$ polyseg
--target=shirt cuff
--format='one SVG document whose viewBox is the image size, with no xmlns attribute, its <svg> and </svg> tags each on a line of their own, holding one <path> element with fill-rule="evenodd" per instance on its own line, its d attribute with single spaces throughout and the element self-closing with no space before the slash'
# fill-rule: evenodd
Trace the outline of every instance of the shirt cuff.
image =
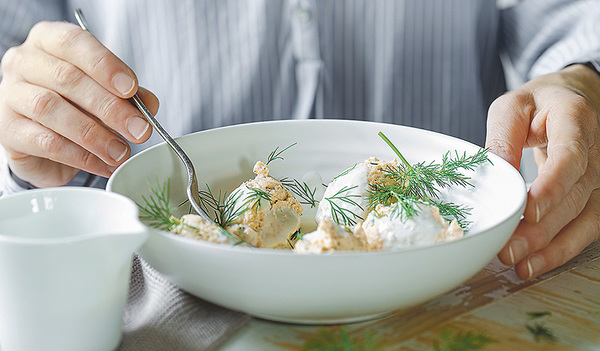
<svg viewBox="0 0 600 351">
<path fill-rule="evenodd" d="M 586 66 L 594 70 L 600 75 L 600 60 L 590 60 L 590 61 L 583 64 L 586 65 Z"/>
<path fill-rule="evenodd" d="M 11 167 L 7 165 L 10 177 L 15 183 L 17 185 L 21 188 L 25 190 L 37 189 L 35 188 L 38 188 L 34 186 L 28 182 L 24 180 L 23 180 L 14 174 L 10 168 Z"/>
<path fill-rule="evenodd" d="M 0 149 L 2 151 L 2 155 L 0 155 L 0 196 L 7 195 L 24 191 L 35 188 L 32 185 L 26 182 L 18 184 L 11 171 L 8 166 L 7 162 L 3 159 L 3 150 Z M 23 186 L 25 183 L 29 184 L 29 186 Z M 15 176 L 17 179 L 19 178 Z"/>
</svg>

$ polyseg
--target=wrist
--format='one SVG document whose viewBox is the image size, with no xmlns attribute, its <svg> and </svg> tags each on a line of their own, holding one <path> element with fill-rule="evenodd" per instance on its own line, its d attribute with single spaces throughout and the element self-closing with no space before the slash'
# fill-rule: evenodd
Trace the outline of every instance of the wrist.
<svg viewBox="0 0 600 351">
<path fill-rule="evenodd" d="M 575 63 L 564 68 L 561 72 L 564 78 L 564 84 L 584 97 L 594 105 L 597 109 L 600 108 L 600 71 L 597 67 L 600 69 L 600 63 L 598 62 L 591 61 L 584 63 Z"/>
<path fill-rule="evenodd" d="M 582 65 L 588 68 L 596 73 L 600 78 L 600 61 L 590 61 L 583 63 L 579 63 Z"/>
</svg>

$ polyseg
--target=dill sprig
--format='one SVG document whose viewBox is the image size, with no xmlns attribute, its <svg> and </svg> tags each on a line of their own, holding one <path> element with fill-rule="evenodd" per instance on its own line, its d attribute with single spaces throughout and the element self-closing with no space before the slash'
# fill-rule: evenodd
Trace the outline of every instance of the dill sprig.
<svg viewBox="0 0 600 351">
<path fill-rule="evenodd" d="M 542 318 L 547 316 L 551 316 L 553 314 L 549 311 L 544 311 L 540 312 L 528 312 L 527 315 L 529 319 L 537 319 Z"/>
<path fill-rule="evenodd" d="M 318 331 L 318 335 L 314 338 L 307 340 L 303 346 L 303 350 L 318 351 L 376 351 L 384 349 L 380 336 L 371 331 L 366 331 L 363 335 L 352 337 L 346 327 L 336 328 L 329 328 L 321 327 Z"/>
<path fill-rule="evenodd" d="M 472 222 L 466 219 L 470 214 L 471 208 L 467 206 L 455 204 L 450 202 L 447 202 L 430 200 L 431 205 L 438 207 L 440 215 L 449 221 L 456 220 L 459 226 L 465 230 Z"/>
<path fill-rule="evenodd" d="M 536 323 L 526 324 L 527 330 L 532 334 L 536 342 L 541 342 L 541 340 L 545 340 L 551 342 L 557 342 L 558 338 L 554 334 L 543 322 L 534 322 Z"/>
<path fill-rule="evenodd" d="M 332 218 L 335 223 L 348 227 L 355 225 L 358 220 L 364 219 L 351 210 L 343 207 L 338 204 L 337 201 L 348 204 L 352 206 L 355 206 L 363 210 L 362 206 L 352 198 L 359 198 L 362 196 L 358 194 L 343 194 L 359 186 L 345 186 L 330 197 L 325 197 L 323 200 L 327 201 L 330 205 Z"/>
<path fill-rule="evenodd" d="M 165 182 L 161 186 L 157 178 L 156 185 L 148 183 L 151 193 L 150 197 L 142 196 L 143 204 L 136 203 L 140 211 L 140 219 L 144 221 L 149 225 L 156 228 L 168 231 L 184 223 L 173 214 L 174 209 L 170 205 L 170 178 Z M 236 209 L 235 204 L 235 199 L 232 200 L 226 193 L 219 193 L 216 197 L 207 185 L 208 191 L 200 191 L 201 206 L 205 210 L 209 208 L 212 209 L 216 218 L 215 223 L 221 230 L 235 245 L 244 244 L 252 246 L 243 240 L 240 233 L 232 233 L 224 229 L 224 227 L 244 212 L 248 208 Z M 189 228 L 198 229 L 194 227 L 186 224 Z"/>
<path fill-rule="evenodd" d="M 317 189 L 316 187 L 311 189 L 309 185 L 304 182 L 301 182 L 295 179 L 290 179 L 286 177 L 279 180 L 284 186 L 287 190 L 291 192 L 299 198 L 299 202 L 306 205 L 310 205 L 312 209 L 317 206 L 318 202 L 315 197 Z M 277 147 L 268 155 L 266 164 L 268 165 L 271 162 L 277 159 L 285 159 L 280 155 L 284 152 L 297 144 L 298 143 L 294 143 L 279 151 L 279 147 Z"/>
<path fill-rule="evenodd" d="M 235 191 L 229 196 L 224 192 L 220 191 L 215 195 L 208 184 L 206 184 L 207 190 L 201 190 L 199 193 L 201 202 L 200 204 L 207 213 L 208 207 L 212 211 L 215 222 L 220 226 L 224 228 L 226 227 L 238 217 L 247 209 L 243 208 L 236 208 L 235 204 L 242 195 L 242 191 Z"/>
<path fill-rule="evenodd" d="M 356 168 L 357 164 L 354 164 L 353 166 L 346 169 L 342 172 L 333 178 L 334 180 L 341 177 L 346 175 L 350 172 Z"/>
<path fill-rule="evenodd" d="M 420 212 L 419 207 L 421 205 L 427 205 L 427 202 L 421 199 L 416 198 L 409 196 L 403 196 L 395 192 L 391 192 L 394 200 L 389 203 L 393 203 L 392 210 L 390 214 L 391 217 L 399 217 L 403 222 L 411 218 L 416 215 Z M 383 215 L 375 212 L 378 216 L 383 217 Z M 373 211 L 378 211 L 375 207 Z"/>
<path fill-rule="evenodd" d="M 402 163 L 399 167 L 389 167 L 386 171 L 388 176 L 404 187 L 403 194 L 412 195 L 419 198 L 437 198 L 439 194 L 439 189 L 455 185 L 464 187 L 468 186 L 472 186 L 468 181 L 470 178 L 463 174 L 460 170 L 473 170 L 478 166 L 486 162 L 490 162 L 487 156 L 488 149 L 479 149 L 475 155 L 467 156 L 466 151 L 461 155 L 455 150 L 453 159 L 451 151 L 446 152 L 442 157 L 442 163 L 437 163 L 431 162 L 427 164 L 423 162 L 412 165 L 408 162 L 402 154 L 384 134 L 379 132 L 379 136 L 393 149 L 397 156 L 401 159 Z"/>
<path fill-rule="evenodd" d="M 478 166 L 486 162 L 490 162 L 487 156 L 487 149 L 481 149 L 474 155 L 468 157 L 466 153 L 460 154 L 455 151 L 454 155 L 449 151 L 443 155 L 441 163 L 425 162 L 410 164 L 398 149 L 383 133 L 377 133 L 392 149 L 401 161 L 399 166 L 387 166 L 383 171 L 386 177 L 392 180 L 391 185 L 380 184 L 372 185 L 368 195 L 369 207 L 374 208 L 377 204 L 390 205 L 397 202 L 403 219 L 411 218 L 419 212 L 419 205 L 437 206 L 442 216 L 449 220 L 456 219 L 461 228 L 465 228 L 470 224 L 466 219 L 470 212 L 470 208 L 439 200 L 440 189 L 452 186 L 473 186 L 469 182 L 469 177 L 460 172 L 464 170 L 473 170 Z"/>
<path fill-rule="evenodd" d="M 222 227 L 226 227 L 234 221 L 245 212 L 250 209 L 256 210 L 262 207 L 260 200 L 263 199 L 270 202 L 270 194 L 262 189 L 249 187 L 250 194 L 242 199 L 243 191 L 239 189 L 234 190 L 230 196 L 227 196 L 227 192 L 220 192 L 216 195 L 213 193 L 208 184 L 206 184 L 207 190 L 202 190 L 199 192 L 201 203 L 201 207 L 206 211 L 208 207 L 214 214 L 215 222 Z"/>
<path fill-rule="evenodd" d="M 148 185 L 152 194 L 148 197 L 142 195 L 143 204 L 135 202 L 140 211 L 140 219 L 153 227 L 170 231 L 172 229 L 182 222 L 174 216 L 172 212 L 176 209 L 170 206 L 170 179 L 163 183 L 161 188 L 157 177 L 156 182 L 156 186 L 148 182 Z"/>
<path fill-rule="evenodd" d="M 533 335 L 535 341 L 539 343 L 543 340 L 550 342 L 557 342 L 558 338 L 554 334 L 546 325 L 544 322 L 536 321 L 538 320 L 552 315 L 551 311 L 546 311 L 542 312 L 530 312 L 526 314 L 530 320 L 537 320 L 534 322 L 530 322 L 525 325 L 526 329 Z"/>
<path fill-rule="evenodd" d="M 468 207 L 448 202 L 438 201 L 418 198 L 411 195 L 403 195 L 391 190 L 390 193 L 390 202 L 392 209 L 390 215 L 393 217 L 399 217 L 401 221 L 405 221 L 419 214 L 421 206 L 433 206 L 437 207 L 441 216 L 449 221 L 456 220 L 458 224 L 461 228 L 467 228 L 471 222 L 466 219 L 469 214 L 471 209 Z"/>
<path fill-rule="evenodd" d="M 256 213 L 257 209 L 262 209 L 262 205 L 261 200 L 264 200 L 270 203 L 271 197 L 269 193 L 259 188 L 246 187 L 252 192 L 244 198 L 244 203 L 246 206 L 246 210 L 251 209 Z"/>
<path fill-rule="evenodd" d="M 434 351 L 457 351 L 482 350 L 487 344 L 498 342 L 484 333 L 471 331 L 467 332 L 462 332 L 460 331 L 454 334 L 448 329 L 446 329 L 441 332 L 439 340 L 434 341 Z"/>
<path fill-rule="evenodd" d="M 298 241 L 298 240 L 302 240 L 303 236 L 303 233 L 299 230 L 290 235 L 291 236 L 287 239 L 287 243 L 289 247 L 289 248 L 293 250 L 295 247 L 294 243 Z"/>
<path fill-rule="evenodd" d="M 301 182 L 296 179 L 290 179 L 286 177 L 279 180 L 284 186 L 288 190 L 297 196 L 298 201 L 302 204 L 308 205 L 312 208 L 316 207 L 319 201 L 315 197 L 317 186 L 311 189 L 309 185 L 304 182 Z"/>
<path fill-rule="evenodd" d="M 284 152 L 297 144 L 298 143 L 294 143 L 290 145 L 281 150 L 279 150 L 279 147 L 277 147 L 269 154 L 267 158 L 266 165 L 268 165 L 273 161 L 279 159 L 284 160 L 284 158 L 280 155 Z"/>
</svg>

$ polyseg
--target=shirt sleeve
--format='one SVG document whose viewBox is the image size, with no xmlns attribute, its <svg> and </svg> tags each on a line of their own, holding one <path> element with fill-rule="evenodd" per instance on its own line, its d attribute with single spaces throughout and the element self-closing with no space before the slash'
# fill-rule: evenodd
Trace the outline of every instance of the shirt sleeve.
<svg viewBox="0 0 600 351">
<path fill-rule="evenodd" d="M 0 54 L 3 54 L 9 48 L 23 43 L 34 24 L 43 20 L 52 21 L 64 20 L 66 6 L 63 0 L 0 0 Z"/>
<path fill-rule="evenodd" d="M 22 191 L 27 190 L 27 187 L 22 184 L 20 185 L 11 177 L 9 168 L 7 162 L 4 148 L 0 144 L 0 197 L 6 195 Z"/>
<path fill-rule="evenodd" d="M 542 75 L 558 71 L 573 63 L 600 62 L 600 29 L 598 20 L 600 16 L 600 1 L 594 0 L 524 0 L 503 10 L 501 14 L 501 29 L 500 33 L 504 48 L 516 71 L 526 81 Z"/>
</svg>

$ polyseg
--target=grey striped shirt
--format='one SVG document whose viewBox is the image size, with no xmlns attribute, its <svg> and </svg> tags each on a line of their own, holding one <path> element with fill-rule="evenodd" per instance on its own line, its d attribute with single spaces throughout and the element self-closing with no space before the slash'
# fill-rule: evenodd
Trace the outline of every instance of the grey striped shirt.
<svg viewBox="0 0 600 351">
<path fill-rule="evenodd" d="M 374 120 L 431 129 L 483 144 L 487 109 L 490 103 L 506 90 L 500 54 L 506 54 L 523 80 L 558 70 L 569 64 L 600 58 L 600 0 L 577 1 L 543 0 L 513 1 L 503 8 L 494 0 L 201 0 L 182 0 L 175 2 L 164 0 L 71 0 L 0 0 L 0 52 L 23 41 L 32 25 L 41 20 L 73 20 L 73 7 L 82 8 L 95 35 L 136 72 L 141 85 L 153 91 L 162 102 L 157 117 L 174 136 L 198 130 L 253 121 L 294 118 L 333 118 Z M 142 148 L 161 140 L 155 135 Z"/>
<path fill-rule="evenodd" d="M 69 0 L 0 0 L 0 53 L 23 42 L 32 25 L 41 20 L 72 20 L 73 6 L 82 8 L 97 37 L 136 71 L 141 84 L 154 92 L 162 102 L 157 116 L 172 135 L 237 123 L 288 118 L 332 118 L 363 119 L 409 125 L 440 131 L 481 144 L 484 140 L 487 107 L 506 87 L 500 55 L 508 56 L 522 80 L 558 70 L 571 63 L 600 59 L 600 1 L 533 0 L 518 2 L 501 10 L 495 0 L 203 0 Z M 201 349 L 213 340 L 212 348 L 247 321 L 247 317 L 206 304 L 178 290 L 148 266 L 136 260 L 125 321 L 123 349 L 155 349 L 186 348 Z M 22 190 L 10 177 L 0 149 L 0 192 L 7 193 Z M 146 336 L 176 335 L 176 338 L 155 338 Z M 161 140 L 156 135 L 142 147 Z M 80 175 L 71 184 L 82 184 Z M 208 332 L 212 339 L 198 338 Z"/>
</svg>

